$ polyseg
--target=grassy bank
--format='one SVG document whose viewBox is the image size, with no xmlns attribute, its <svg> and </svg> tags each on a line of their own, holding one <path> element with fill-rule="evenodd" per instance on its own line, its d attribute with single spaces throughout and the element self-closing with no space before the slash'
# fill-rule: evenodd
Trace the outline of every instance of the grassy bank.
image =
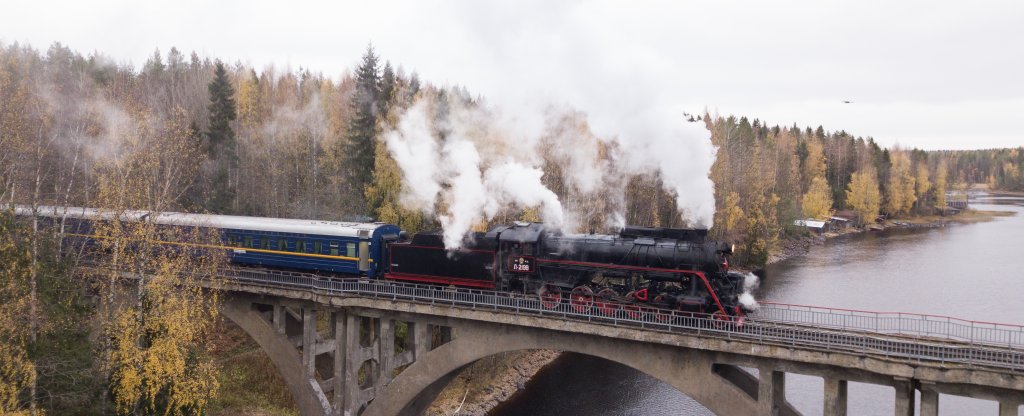
<svg viewBox="0 0 1024 416">
<path fill-rule="evenodd" d="M 225 319 L 221 322 L 213 340 L 213 351 L 221 368 L 219 379 L 221 386 L 219 395 L 211 406 L 210 414 L 216 416 L 238 415 L 251 416 L 297 416 L 298 412 L 290 393 L 274 364 L 266 354 L 252 339 L 233 323 Z"/>
</svg>

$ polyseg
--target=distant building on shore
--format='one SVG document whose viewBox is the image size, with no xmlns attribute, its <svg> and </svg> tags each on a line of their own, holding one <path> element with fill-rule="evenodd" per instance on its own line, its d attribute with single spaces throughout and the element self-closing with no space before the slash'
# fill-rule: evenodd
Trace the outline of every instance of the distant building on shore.
<svg viewBox="0 0 1024 416">
<path fill-rule="evenodd" d="M 806 219 L 799 219 L 794 221 L 794 225 L 808 228 L 820 235 L 825 233 L 831 231 L 831 227 L 829 222 L 824 220 Z"/>
</svg>

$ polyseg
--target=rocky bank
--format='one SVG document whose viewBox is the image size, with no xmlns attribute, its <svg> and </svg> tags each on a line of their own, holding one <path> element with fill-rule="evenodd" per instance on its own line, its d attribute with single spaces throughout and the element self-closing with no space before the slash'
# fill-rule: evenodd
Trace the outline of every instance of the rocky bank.
<svg viewBox="0 0 1024 416">
<path fill-rule="evenodd" d="M 492 409 L 525 387 L 526 383 L 541 369 L 560 355 L 558 351 L 542 350 L 532 350 L 508 353 L 484 359 L 475 363 L 458 375 L 439 395 L 426 413 L 431 416 L 484 416 Z"/>
</svg>

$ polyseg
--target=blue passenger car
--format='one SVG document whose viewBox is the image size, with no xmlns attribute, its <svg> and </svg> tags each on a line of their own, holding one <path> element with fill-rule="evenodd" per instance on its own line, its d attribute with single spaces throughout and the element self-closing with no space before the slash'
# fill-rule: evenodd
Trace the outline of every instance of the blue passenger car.
<svg viewBox="0 0 1024 416">
<path fill-rule="evenodd" d="M 400 230 L 397 226 L 381 223 L 362 223 L 198 214 L 168 212 L 155 214 L 144 211 L 128 211 L 120 214 L 124 221 L 150 220 L 162 227 L 170 227 L 210 229 L 217 231 L 221 237 L 221 245 L 212 247 L 204 244 L 203 249 L 226 249 L 231 263 L 375 277 L 384 272 L 386 242 L 399 239 Z M 94 222 L 108 220 L 114 215 L 110 211 L 76 207 L 39 207 L 38 214 L 54 223 L 64 222 L 66 235 L 88 239 L 93 238 Z M 27 207 L 16 207 L 17 215 L 31 216 L 31 210 Z M 171 245 L 182 245 L 178 241 L 157 241 Z"/>
</svg>

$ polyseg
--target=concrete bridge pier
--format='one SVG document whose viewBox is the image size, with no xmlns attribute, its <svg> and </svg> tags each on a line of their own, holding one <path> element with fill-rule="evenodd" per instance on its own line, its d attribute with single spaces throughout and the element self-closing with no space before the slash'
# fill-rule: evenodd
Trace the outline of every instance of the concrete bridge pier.
<svg viewBox="0 0 1024 416">
<path fill-rule="evenodd" d="M 916 402 L 914 385 L 911 380 L 898 378 L 894 381 L 895 395 L 895 412 L 896 416 L 915 416 L 915 406 Z"/>
<path fill-rule="evenodd" d="M 289 389 L 302 415 L 359 415 L 392 380 L 397 373 L 437 347 L 453 339 L 453 328 L 434 324 L 426 320 L 417 322 L 401 321 L 385 311 L 342 308 L 312 302 L 276 297 L 237 294 L 226 298 L 221 313 L 248 333 L 271 358 Z M 421 414 L 425 405 L 406 410 L 405 414 Z M 432 399 L 446 384 L 438 381 Z M 395 331 L 402 331 L 405 336 L 397 337 Z M 407 342 L 396 342 L 400 338 Z"/>
<path fill-rule="evenodd" d="M 999 416 L 1018 416 L 1021 403 L 1020 401 L 1005 400 L 1000 402 L 999 407 Z"/>
<path fill-rule="evenodd" d="M 848 397 L 848 381 L 835 377 L 824 377 L 824 414 L 830 416 L 846 416 L 848 407 L 847 399 Z"/>
<path fill-rule="evenodd" d="M 759 414 L 764 415 L 779 415 L 785 405 L 785 373 L 777 371 L 770 367 L 760 367 L 758 370 L 759 375 L 757 397 L 757 405 Z"/>
<path fill-rule="evenodd" d="M 920 416 L 938 416 L 939 400 L 939 393 L 935 388 L 934 383 L 925 383 L 923 381 L 920 385 Z"/>
</svg>

